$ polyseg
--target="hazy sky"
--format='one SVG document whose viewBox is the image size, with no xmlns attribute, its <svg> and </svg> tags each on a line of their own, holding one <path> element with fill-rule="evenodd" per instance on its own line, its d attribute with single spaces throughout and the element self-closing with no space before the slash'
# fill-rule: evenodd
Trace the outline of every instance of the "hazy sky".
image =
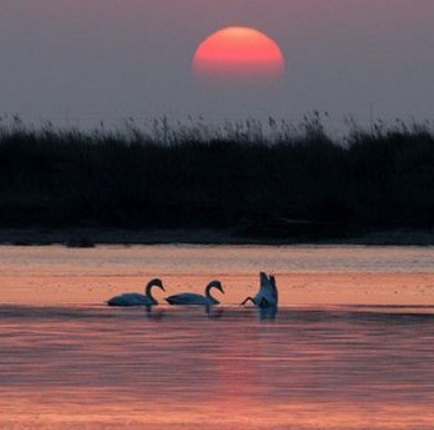
<svg viewBox="0 0 434 430">
<path fill-rule="evenodd" d="M 19 113 L 28 118 L 88 118 L 115 119 L 131 115 L 139 117 L 172 113 L 181 117 L 189 114 L 222 117 L 270 114 L 295 118 L 312 109 L 327 110 L 336 117 L 351 113 L 362 120 L 369 118 L 370 105 L 374 110 L 375 116 L 432 118 L 434 109 L 434 0 L 0 0 L 0 113 Z M 288 66 L 285 79 L 270 86 L 237 88 L 206 87 L 194 81 L 191 72 L 191 59 L 197 46 L 209 33 L 229 25 L 251 26 L 264 31 L 276 40 L 285 54 Z"/>
</svg>

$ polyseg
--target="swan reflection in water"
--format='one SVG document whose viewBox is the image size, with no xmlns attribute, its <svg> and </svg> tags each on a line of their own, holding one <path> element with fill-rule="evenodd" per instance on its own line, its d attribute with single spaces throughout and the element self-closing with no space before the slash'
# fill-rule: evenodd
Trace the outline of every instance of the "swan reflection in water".
<svg viewBox="0 0 434 430">
<path fill-rule="evenodd" d="M 209 319 L 217 319 L 222 317 L 224 313 L 224 309 L 220 307 L 216 308 L 215 306 L 206 305 L 205 307 L 205 311 L 206 315 Z"/>
<path fill-rule="evenodd" d="M 147 319 L 156 321 L 161 320 L 170 314 L 170 310 L 168 313 L 168 310 L 160 307 L 159 308 L 152 306 L 145 306 L 145 315 Z M 207 318 L 212 319 L 217 319 L 222 317 L 224 313 L 224 309 L 220 307 L 216 308 L 215 306 L 205 305 L 195 305 L 200 310 L 204 309 L 204 314 Z"/>
<path fill-rule="evenodd" d="M 166 311 L 161 308 L 159 308 L 152 306 L 146 306 L 145 309 L 145 316 L 150 320 L 157 320 L 155 321 L 162 320 L 166 315 Z"/>
<path fill-rule="evenodd" d="M 275 321 L 276 318 L 278 313 L 278 307 L 276 306 L 272 306 L 268 307 L 259 307 L 258 310 L 259 317 L 260 321 Z"/>
</svg>

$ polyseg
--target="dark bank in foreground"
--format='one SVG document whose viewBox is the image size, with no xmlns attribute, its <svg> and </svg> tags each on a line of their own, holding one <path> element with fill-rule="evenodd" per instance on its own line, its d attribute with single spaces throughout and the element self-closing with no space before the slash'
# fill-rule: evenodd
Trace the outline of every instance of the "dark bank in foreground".
<svg viewBox="0 0 434 430">
<path fill-rule="evenodd" d="M 200 229 L 194 230 L 171 229 L 167 230 L 129 230 L 113 229 L 107 230 L 84 228 L 55 230 L 47 229 L 37 229 L 22 228 L 18 229 L 0 229 L 0 245 L 33 246 L 43 246 L 61 244 L 71 248 L 92 248 L 99 245 L 147 245 L 170 244 L 215 245 L 290 245 L 294 244 L 347 245 L 388 246 L 434 246 L 434 230 L 400 230 L 371 232 L 358 236 L 334 238 L 282 237 L 283 238 L 249 237 L 236 236 L 232 231 Z"/>
<path fill-rule="evenodd" d="M 368 132 L 353 127 L 344 138 L 336 139 L 328 136 L 318 119 L 314 117 L 297 127 L 270 123 L 275 129 L 271 135 L 265 134 L 256 122 L 222 131 L 208 132 L 201 128 L 170 130 L 164 125 L 151 134 L 131 127 L 122 132 L 105 131 L 83 132 L 76 130 L 57 130 L 50 126 L 37 130 L 18 125 L 0 128 L 0 208 L 1 242 L 38 242 L 37 236 L 46 237 L 47 242 L 69 242 L 72 247 L 94 243 L 165 243 L 170 242 L 215 243 L 282 243 L 328 241 L 371 242 L 373 231 L 382 243 L 431 243 L 434 226 L 434 132 L 428 125 L 407 126 L 399 122 L 393 127 L 375 126 Z M 28 232 L 23 240 L 22 231 Z"/>
</svg>

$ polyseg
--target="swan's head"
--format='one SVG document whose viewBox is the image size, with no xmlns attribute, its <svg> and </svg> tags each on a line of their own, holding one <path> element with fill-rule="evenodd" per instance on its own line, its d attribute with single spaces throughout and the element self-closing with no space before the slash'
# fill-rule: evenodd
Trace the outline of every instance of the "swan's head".
<svg viewBox="0 0 434 430">
<path fill-rule="evenodd" d="M 149 283 L 147 285 L 147 289 L 153 287 L 157 287 L 164 291 L 165 291 L 162 280 L 158 278 L 156 278 L 149 281 Z"/>
<path fill-rule="evenodd" d="M 220 281 L 216 280 L 213 280 L 215 281 L 211 281 L 208 285 L 207 288 L 208 292 L 211 288 L 215 288 L 218 289 L 221 293 L 225 294 L 222 283 Z"/>
</svg>

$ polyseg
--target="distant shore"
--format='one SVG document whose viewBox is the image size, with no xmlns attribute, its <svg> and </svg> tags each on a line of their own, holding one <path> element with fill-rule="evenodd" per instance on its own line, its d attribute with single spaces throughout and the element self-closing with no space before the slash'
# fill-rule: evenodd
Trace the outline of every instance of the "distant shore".
<svg viewBox="0 0 434 430">
<path fill-rule="evenodd" d="M 316 239 L 308 238 L 259 238 L 239 236 L 228 230 L 196 229 L 181 229 L 161 230 L 157 229 L 143 230 L 97 229 L 82 228 L 61 230 L 49 229 L 25 228 L 27 229 L 0 229 L 0 245 L 31 246 L 46 246 L 59 244 L 74 248 L 88 248 L 100 245 L 148 245 L 171 244 L 222 245 L 297 245 L 301 244 L 336 245 L 398 246 L 434 246 L 434 230 L 397 230 L 372 232 L 353 237 Z"/>
</svg>

